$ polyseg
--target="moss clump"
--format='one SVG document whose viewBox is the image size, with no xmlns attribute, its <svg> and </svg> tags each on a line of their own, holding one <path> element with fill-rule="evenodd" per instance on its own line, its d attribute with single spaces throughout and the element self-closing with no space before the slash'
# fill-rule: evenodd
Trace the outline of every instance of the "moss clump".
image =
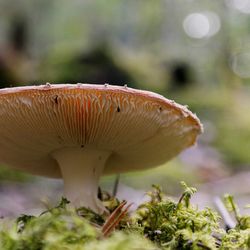
<svg viewBox="0 0 250 250">
<path fill-rule="evenodd" d="M 210 249 L 216 248 L 216 240 L 212 235 L 212 233 L 221 233 L 221 230 L 219 226 L 219 216 L 209 208 L 199 211 L 198 208 L 194 207 L 190 204 L 190 199 L 192 195 L 197 190 L 187 187 L 183 182 L 184 191 L 178 202 L 176 202 L 164 196 L 159 187 L 155 186 L 153 192 L 148 193 L 152 199 L 148 202 L 141 205 L 138 209 L 136 215 L 136 222 L 140 224 L 144 229 L 144 234 L 154 242 L 165 249 L 194 249 L 205 246 Z"/>
<path fill-rule="evenodd" d="M 83 250 L 87 249 L 98 250 L 120 250 L 139 249 L 143 250 L 164 249 L 219 249 L 223 250 L 230 249 L 250 249 L 250 216 L 241 216 L 232 196 L 225 196 L 225 202 L 227 207 L 234 215 L 237 222 L 236 227 L 227 231 L 220 227 L 220 218 L 217 213 L 208 208 L 201 210 L 191 204 L 190 199 L 196 190 L 187 186 L 182 182 L 184 190 L 179 200 L 176 202 L 164 195 L 159 186 L 153 186 L 153 190 L 148 193 L 150 200 L 140 205 L 134 213 L 126 216 L 121 219 L 113 232 L 105 237 L 101 227 L 109 220 L 111 216 L 101 216 L 86 208 L 75 209 L 68 207 L 68 201 L 63 198 L 59 205 L 54 208 L 47 210 L 37 217 L 33 216 L 23 215 L 11 224 L 8 220 L 7 223 L 0 222 L 0 249 L 7 250 L 44 250 L 71 249 Z M 106 200 L 107 209 L 112 212 L 122 203 L 111 197 L 110 201 Z"/>
<path fill-rule="evenodd" d="M 20 216 L 15 222 L 10 225 L 9 221 L 2 222 L 0 228 L 0 249 L 7 250 L 69 250 L 87 250 L 91 249 L 102 250 L 109 249 L 107 250 L 138 249 L 144 250 L 158 249 L 150 241 L 138 234 L 130 234 L 120 231 L 114 232 L 110 237 L 105 238 L 102 233 L 101 228 L 105 218 L 86 208 L 75 209 L 67 207 L 68 201 L 63 197 L 59 205 L 51 209 L 45 211 L 38 217 L 26 215 Z"/>
<path fill-rule="evenodd" d="M 121 231 L 116 231 L 108 238 L 106 238 L 100 241 L 100 240 L 90 242 L 90 243 L 86 244 L 85 248 L 81 248 L 83 249 L 94 250 L 161 250 L 157 246 L 145 238 L 135 233 L 133 234 L 128 234 Z"/>
<path fill-rule="evenodd" d="M 63 249 L 70 249 L 70 247 L 82 245 L 87 242 L 96 239 L 100 233 L 96 228 L 92 226 L 84 219 L 78 216 L 73 210 L 67 209 L 53 209 L 52 211 L 45 213 L 38 217 L 29 217 L 23 216 L 18 219 L 18 224 L 7 231 L 2 230 L 0 234 L 0 249 L 22 250 L 27 249 L 27 250 L 50 249 L 59 249 L 59 245 Z"/>
</svg>

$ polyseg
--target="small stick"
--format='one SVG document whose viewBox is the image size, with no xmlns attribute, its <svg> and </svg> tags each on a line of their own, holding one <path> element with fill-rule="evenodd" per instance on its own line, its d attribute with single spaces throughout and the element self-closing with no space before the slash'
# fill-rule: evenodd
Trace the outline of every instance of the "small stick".
<svg viewBox="0 0 250 250">
<path fill-rule="evenodd" d="M 111 214 L 106 221 L 103 226 L 102 231 L 104 232 L 107 228 L 111 222 L 112 221 L 119 215 L 122 210 L 122 209 L 126 204 L 128 202 L 124 201 L 111 213 Z"/>
<path fill-rule="evenodd" d="M 126 215 L 127 214 L 129 209 L 132 205 L 132 203 L 128 205 L 119 215 L 113 222 L 113 223 L 108 226 L 110 227 L 107 227 L 105 231 L 103 231 L 104 236 L 108 236 L 113 229 L 115 229 L 115 228 L 119 223 Z"/>
<path fill-rule="evenodd" d="M 120 179 L 120 174 L 117 174 L 116 177 L 113 189 L 113 197 L 116 197 L 119 185 Z"/>
<path fill-rule="evenodd" d="M 132 203 L 131 202 L 128 206 L 126 201 L 123 201 L 112 213 L 108 218 L 104 224 L 102 228 L 102 231 L 104 236 L 108 236 L 113 229 L 115 229 L 115 228 L 119 223 L 126 215 L 127 214 L 129 209 L 132 205 Z M 124 210 L 122 209 L 125 208 Z"/>
<path fill-rule="evenodd" d="M 236 224 L 237 223 L 233 220 L 225 206 L 221 200 L 217 195 L 214 199 L 214 203 L 216 207 L 223 219 L 225 224 L 226 230 L 227 231 L 233 228 L 235 228 Z"/>
</svg>

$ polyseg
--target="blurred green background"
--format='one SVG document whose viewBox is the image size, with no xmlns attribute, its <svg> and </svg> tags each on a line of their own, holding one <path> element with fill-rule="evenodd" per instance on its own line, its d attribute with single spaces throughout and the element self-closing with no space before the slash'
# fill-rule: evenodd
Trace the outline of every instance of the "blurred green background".
<svg viewBox="0 0 250 250">
<path fill-rule="evenodd" d="M 129 0 L 125 1 L 85 0 L 35 0 L 0 0 L 0 87 L 4 87 L 50 83 L 75 83 L 80 82 L 123 85 L 157 92 L 182 104 L 188 105 L 191 110 L 196 113 L 204 125 L 205 132 L 200 138 L 197 146 L 185 152 L 179 157 L 163 166 L 140 173 L 125 174 L 121 178 L 121 184 L 141 190 L 148 189 L 152 183 L 161 184 L 164 190 L 173 195 L 179 192 L 179 181 L 184 180 L 189 183 L 202 186 L 214 183 L 214 189 L 209 191 L 216 193 L 221 181 L 239 176 L 239 171 L 248 173 L 250 162 L 250 0 L 159 0 Z M 21 182 L 29 183 L 53 182 L 44 178 L 36 178 L 0 166 L 0 187 Z M 111 190 L 115 177 L 107 177 L 102 180 L 102 186 Z M 242 185 L 240 177 L 238 183 L 234 184 L 235 190 Z"/>
</svg>

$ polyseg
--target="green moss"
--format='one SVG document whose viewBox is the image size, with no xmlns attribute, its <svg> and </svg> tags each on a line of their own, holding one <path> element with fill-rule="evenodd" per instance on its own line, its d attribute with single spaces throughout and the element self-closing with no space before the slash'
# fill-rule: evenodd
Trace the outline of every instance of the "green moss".
<svg viewBox="0 0 250 250">
<path fill-rule="evenodd" d="M 225 196 L 225 203 L 227 208 L 234 216 L 237 222 L 236 227 L 226 232 L 220 225 L 221 220 L 217 213 L 208 208 L 201 210 L 191 204 L 190 199 L 197 189 L 189 187 L 182 183 L 184 190 L 182 194 L 177 202 L 164 195 L 160 187 L 156 186 L 148 193 L 150 200 L 140 205 L 134 213 L 122 219 L 114 232 L 109 237 L 104 237 L 102 230 L 102 226 L 107 219 L 107 215 L 101 216 L 86 208 L 74 209 L 64 197 L 57 207 L 46 210 L 39 216 L 22 215 L 15 222 L 7 220 L 0 221 L 0 249 L 7 250 L 52 250 L 63 249 L 83 250 L 87 249 L 100 250 L 159 249 L 219 249 L 223 250 L 230 249 L 250 249 L 250 216 L 241 216 L 232 196 Z M 111 198 L 104 202 L 111 213 L 120 204 L 118 200 Z"/>
<path fill-rule="evenodd" d="M 0 181 L 13 181 L 20 182 L 31 181 L 35 178 L 30 175 L 21 172 L 21 171 L 10 169 L 2 165 L 0 165 Z"/>
<path fill-rule="evenodd" d="M 53 211 L 47 212 L 38 217 L 29 217 L 23 216 L 17 220 L 17 228 L 15 227 L 9 230 L 8 235 L 5 230 L 1 232 L 0 237 L 0 249 L 22 250 L 27 249 L 27 250 L 50 249 L 55 249 L 54 246 L 63 246 L 68 247 L 76 245 L 80 245 L 89 241 L 97 238 L 100 233 L 96 228 L 92 226 L 84 219 L 76 214 L 75 210 L 65 209 L 60 209 L 56 208 L 58 209 L 53 209 Z M 22 225 L 20 230 L 20 224 Z M 60 249 L 64 249 L 63 247 Z"/>
<path fill-rule="evenodd" d="M 155 250 L 160 249 L 150 241 L 135 233 L 133 234 L 127 234 L 123 232 L 114 232 L 112 236 L 101 241 L 93 241 L 87 244 L 86 245 L 86 249 L 97 250 L 127 250 L 131 249 L 136 250 Z"/>
<path fill-rule="evenodd" d="M 221 232 L 218 221 L 219 218 L 217 214 L 208 208 L 200 211 L 195 207 L 190 204 L 190 199 L 192 195 L 197 190 L 187 187 L 183 182 L 184 191 L 178 202 L 176 202 L 164 196 L 159 187 L 155 186 L 153 192 L 149 193 L 151 200 L 147 203 L 142 204 L 137 211 L 136 216 L 136 221 L 144 227 L 144 233 L 149 239 L 165 249 L 194 249 L 202 245 L 209 247 L 210 250 L 216 247 L 216 239 L 212 237 L 212 231 L 217 233 Z"/>
</svg>

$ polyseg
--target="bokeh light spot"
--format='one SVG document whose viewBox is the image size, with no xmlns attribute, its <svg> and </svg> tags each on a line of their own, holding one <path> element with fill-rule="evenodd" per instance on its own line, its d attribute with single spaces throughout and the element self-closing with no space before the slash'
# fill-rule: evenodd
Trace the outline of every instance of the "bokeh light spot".
<svg viewBox="0 0 250 250">
<path fill-rule="evenodd" d="M 250 78 L 250 52 L 240 52 L 242 53 L 238 53 L 232 56 L 231 62 L 231 66 L 234 73 L 240 77 L 243 78 Z"/>
<path fill-rule="evenodd" d="M 220 30 L 221 24 L 219 16 L 216 13 L 212 12 L 204 12 L 202 13 L 194 13 L 190 14 L 184 19 L 183 24 L 184 31 L 185 31 L 187 35 L 193 38 L 200 39 L 210 37 L 214 35 Z"/>
<path fill-rule="evenodd" d="M 231 7 L 243 13 L 248 14 L 250 13 L 250 0 L 226 0 L 226 4 L 230 7 Z"/>
</svg>

